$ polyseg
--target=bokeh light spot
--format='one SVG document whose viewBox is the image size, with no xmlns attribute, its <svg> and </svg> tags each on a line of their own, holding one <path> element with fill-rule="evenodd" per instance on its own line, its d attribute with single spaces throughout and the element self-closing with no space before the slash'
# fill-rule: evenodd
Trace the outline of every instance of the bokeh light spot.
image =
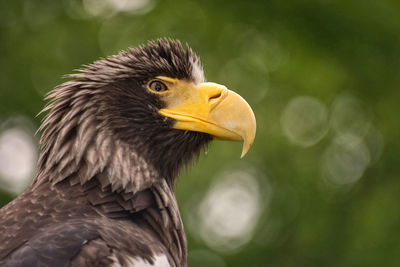
<svg viewBox="0 0 400 267">
<path fill-rule="evenodd" d="M 254 229 L 257 224 L 262 208 L 262 198 L 260 190 L 260 184 L 252 173 L 241 170 L 229 171 L 222 173 L 211 188 L 200 202 L 196 210 L 196 223 L 194 228 L 204 242 L 210 247 L 219 251 L 230 251 L 236 249 L 245 244 L 251 239 Z"/>
<path fill-rule="evenodd" d="M 362 101 L 355 97 L 349 94 L 343 93 L 336 98 L 333 104 L 332 111 L 332 120 L 331 118 L 332 127 L 337 133 L 342 134 L 351 134 L 362 137 L 366 134 L 370 126 L 370 116 L 365 105 Z"/>
<path fill-rule="evenodd" d="M 0 185 L 9 192 L 19 193 L 23 191 L 32 177 L 35 167 L 37 156 L 37 149 L 34 143 L 33 137 L 24 130 L 16 127 L 7 129 L 0 134 Z"/>
<path fill-rule="evenodd" d="M 86 12 L 90 15 L 98 17 L 108 18 L 112 17 L 118 13 L 121 12 L 131 13 L 142 14 L 149 12 L 153 8 L 155 4 L 155 0 L 83 0 L 83 6 Z"/>
<path fill-rule="evenodd" d="M 324 103 L 314 97 L 304 96 L 300 96 L 291 100 L 286 107 L 281 118 L 281 123 L 283 131 L 290 141 L 296 144 L 304 147 L 308 147 L 316 144 L 324 137 L 327 132 L 329 127 L 328 114 L 328 108 Z"/>
<path fill-rule="evenodd" d="M 323 176 L 326 180 L 334 185 L 344 185 L 353 183 L 361 178 L 370 161 L 370 154 L 368 149 L 363 140 L 357 136 L 348 134 L 340 135 L 335 138 L 332 143 L 326 150 L 322 159 L 322 168 Z"/>
</svg>

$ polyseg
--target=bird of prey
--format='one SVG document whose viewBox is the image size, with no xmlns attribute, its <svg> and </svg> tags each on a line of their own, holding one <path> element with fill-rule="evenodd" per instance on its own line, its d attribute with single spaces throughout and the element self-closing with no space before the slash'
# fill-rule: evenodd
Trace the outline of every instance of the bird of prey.
<svg viewBox="0 0 400 267">
<path fill-rule="evenodd" d="M 37 173 L 32 183 L 25 192 L 0 210 L 0 266 L 187 266 L 186 238 L 174 192 L 174 184 L 181 168 L 195 158 L 212 139 L 243 141 L 242 157 L 249 149 L 255 137 L 256 123 L 252 110 L 243 98 L 221 85 L 205 81 L 201 62 L 192 49 L 176 40 L 160 39 L 139 47 L 129 49 L 86 66 L 72 74 L 70 80 L 55 88 L 49 95 L 50 102 L 44 110 L 47 114 L 40 128 L 42 135 L 40 141 L 41 148 Z"/>
</svg>

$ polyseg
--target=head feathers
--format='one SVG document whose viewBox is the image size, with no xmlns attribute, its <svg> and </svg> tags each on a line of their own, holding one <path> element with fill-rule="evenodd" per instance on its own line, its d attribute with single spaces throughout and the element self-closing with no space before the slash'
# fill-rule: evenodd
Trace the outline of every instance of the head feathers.
<svg viewBox="0 0 400 267">
<path fill-rule="evenodd" d="M 80 177 L 70 183 L 84 183 L 96 176 L 104 187 L 111 184 L 113 191 L 123 190 L 133 192 L 147 188 L 160 179 L 167 179 L 171 185 L 182 165 L 190 161 L 212 138 L 207 134 L 171 129 L 172 120 L 162 116 L 157 111 L 163 107 L 163 102 L 145 90 L 144 84 L 155 76 L 162 75 L 199 83 L 204 81 L 204 75 L 199 59 L 189 47 L 184 48 L 179 41 L 167 39 L 148 42 L 147 46 L 131 48 L 116 55 L 99 60 L 69 76 L 75 79 L 63 84 L 51 92 L 48 97 L 52 101 L 44 110 L 49 112 L 39 130 L 43 130 L 41 141 L 42 150 L 39 161 L 39 171 L 34 183 L 48 180 L 55 183 L 71 177 Z"/>
</svg>

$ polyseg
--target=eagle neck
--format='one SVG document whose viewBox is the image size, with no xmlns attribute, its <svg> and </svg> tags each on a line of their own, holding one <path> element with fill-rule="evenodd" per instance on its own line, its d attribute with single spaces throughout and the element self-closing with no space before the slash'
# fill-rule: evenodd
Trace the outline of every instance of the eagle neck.
<svg viewBox="0 0 400 267">
<path fill-rule="evenodd" d="M 38 173 L 33 183 L 33 189 L 47 183 L 58 188 L 65 186 L 81 186 L 85 188 L 91 188 L 94 183 L 95 195 L 110 194 L 120 201 L 118 205 L 128 199 L 132 203 L 132 207 L 121 206 L 121 214 L 139 214 L 145 223 L 160 239 L 166 248 L 173 250 L 168 258 L 178 266 L 186 266 L 186 241 L 183 226 L 173 188 L 173 183 L 161 176 L 151 162 L 140 156 L 134 146 L 116 137 L 103 121 L 98 119 L 99 105 L 97 105 L 95 89 L 83 89 L 81 83 L 76 81 L 67 83 L 49 95 L 54 100 L 44 109 L 49 111 L 40 129 L 43 133 L 40 141 L 41 151 L 38 168 Z M 87 194 L 88 200 L 93 207 L 97 207 L 98 211 L 112 218 L 115 214 L 114 205 L 97 204 L 96 200 L 91 198 L 94 194 Z M 152 204 L 144 207 L 140 207 L 140 201 L 136 201 L 137 196 L 146 191 L 151 192 Z M 113 207 L 112 214 L 103 208 Z"/>
<path fill-rule="evenodd" d="M 70 81 L 55 89 L 49 96 L 53 101 L 42 111 L 50 111 L 38 131 L 44 131 L 40 140 L 41 150 L 38 166 L 38 173 L 34 180 L 33 184 L 40 184 L 44 182 L 56 183 L 72 177 L 79 177 L 79 183 L 83 185 L 96 176 L 103 187 L 110 185 L 113 192 L 122 192 L 133 193 L 150 187 L 156 182 L 163 179 L 150 162 L 141 156 L 131 145 L 115 136 L 108 128 L 104 120 L 100 120 L 98 115 L 101 110 L 101 105 L 97 98 L 99 88 L 80 81 Z"/>
</svg>

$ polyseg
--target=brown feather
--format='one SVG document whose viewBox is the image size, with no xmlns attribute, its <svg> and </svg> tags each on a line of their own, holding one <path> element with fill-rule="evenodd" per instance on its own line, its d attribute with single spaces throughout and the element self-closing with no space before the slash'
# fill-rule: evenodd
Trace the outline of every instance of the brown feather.
<svg viewBox="0 0 400 267">
<path fill-rule="evenodd" d="M 38 172 L 31 186 L 19 197 L 0 210 L 0 265 L 43 266 L 103 266 L 115 263 L 129 264 L 129 257 L 139 257 L 152 264 L 156 254 L 165 254 L 171 266 L 186 266 L 186 239 L 174 191 L 174 182 L 182 166 L 194 158 L 211 139 L 209 135 L 194 132 L 188 133 L 171 128 L 172 120 L 161 116 L 158 111 L 163 105 L 162 101 L 144 89 L 143 84 L 158 75 L 164 75 L 197 83 L 205 81 L 199 59 L 189 47 L 184 48 L 179 41 L 159 40 L 142 47 L 132 48 L 117 55 L 100 60 L 71 75 L 75 80 L 66 82 L 47 95 L 51 101 L 42 111 L 48 113 L 39 129 L 42 133 Z"/>
</svg>

